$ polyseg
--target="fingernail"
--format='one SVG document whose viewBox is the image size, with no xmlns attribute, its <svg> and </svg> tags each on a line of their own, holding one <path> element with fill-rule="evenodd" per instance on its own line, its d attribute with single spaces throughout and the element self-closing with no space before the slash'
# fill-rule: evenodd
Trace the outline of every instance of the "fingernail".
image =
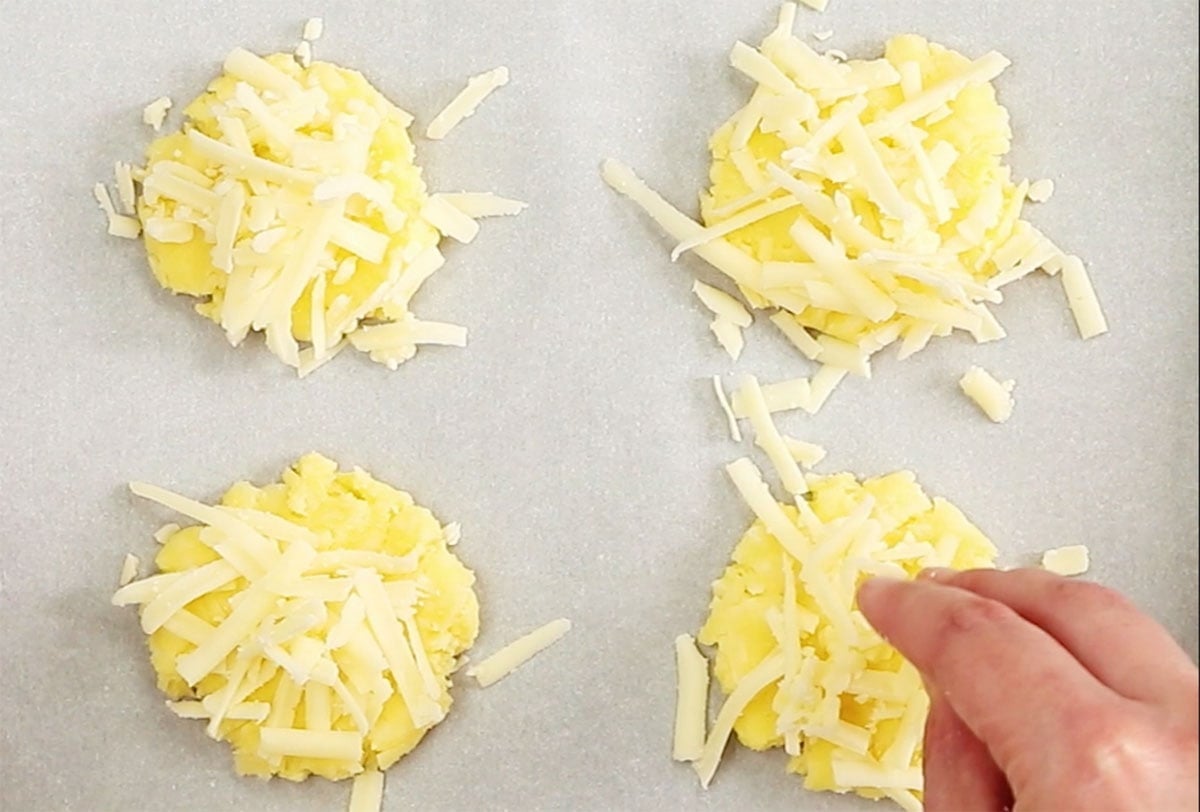
<svg viewBox="0 0 1200 812">
<path fill-rule="evenodd" d="M 956 570 L 944 567 L 931 567 L 922 570 L 917 577 L 921 579 L 934 580 L 945 580 L 956 574 Z"/>
</svg>

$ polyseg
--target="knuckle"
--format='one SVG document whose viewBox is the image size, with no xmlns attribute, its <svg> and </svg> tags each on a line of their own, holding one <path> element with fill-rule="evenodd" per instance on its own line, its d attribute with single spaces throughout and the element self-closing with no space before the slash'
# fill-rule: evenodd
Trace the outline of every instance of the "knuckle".
<svg viewBox="0 0 1200 812">
<path fill-rule="evenodd" d="M 1110 588 L 1091 582 L 1066 579 L 1057 579 L 1050 587 L 1052 599 L 1055 603 L 1068 604 L 1087 604 L 1092 611 L 1127 610 L 1132 608 L 1132 604 L 1120 593 Z"/>
<path fill-rule="evenodd" d="M 973 596 L 969 599 L 959 602 L 948 610 L 941 619 L 937 631 L 939 637 L 950 638 L 973 635 L 981 631 L 1000 624 L 1007 624 L 1017 619 L 1017 615 L 1008 607 L 995 601 Z"/>
</svg>

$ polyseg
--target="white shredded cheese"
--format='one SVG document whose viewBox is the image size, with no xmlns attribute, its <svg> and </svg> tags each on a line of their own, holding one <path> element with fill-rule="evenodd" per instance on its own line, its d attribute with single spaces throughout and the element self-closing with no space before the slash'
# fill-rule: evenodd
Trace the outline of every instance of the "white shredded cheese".
<svg viewBox="0 0 1200 812">
<path fill-rule="evenodd" d="M 1071 545 L 1048 550 L 1043 554 L 1041 564 L 1042 568 L 1050 572 L 1063 576 L 1074 576 L 1086 573 L 1090 567 L 1089 550 L 1085 545 Z"/>
<path fill-rule="evenodd" d="M 775 469 L 785 490 L 794 497 L 799 497 L 809 490 L 804 476 L 774 423 L 757 380 L 754 376 L 746 376 L 739 391 L 747 416 L 755 431 L 755 444 L 765 452 Z"/>
<path fill-rule="evenodd" d="M 123 560 L 118 580 L 118 585 L 123 587 L 133 581 L 137 576 L 140 563 L 140 559 L 136 556 L 132 554 L 126 554 Z"/>
<path fill-rule="evenodd" d="M 473 115 L 481 103 L 493 92 L 509 82 L 509 73 L 507 68 L 502 66 L 469 79 L 466 86 L 428 125 L 426 136 L 433 140 L 439 140 L 445 137 L 451 130 L 465 119 Z"/>
<path fill-rule="evenodd" d="M 1108 332 L 1108 325 L 1087 272 L 1081 259 L 1068 255 L 1063 259 L 1061 273 L 1062 285 L 1067 297 L 1070 308 L 1082 338 L 1086 340 Z"/>
<path fill-rule="evenodd" d="M 141 232 L 141 223 L 135 218 L 117 213 L 107 188 L 103 183 L 96 183 L 93 188 L 93 195 L 107 219 L 109 235 L 130 239 L 136 239 Z"/>
<path fill-rule="evenodd" d="M 294 50 L 294 56 L 298 64 L 303 68 L 307 68 L 312 64 L 313 54 L 311 44 L 308 40 L 303 40 L 297 44 Z"/>
<path fill-rule="evenodd" d="M 817 465 L 826 457 L 827 453 L 823 447 L 809 442 L 803 441 L 787 436 L 783 436 L 783 441 L 788 451 L 795 460 L 802 466 L 809 469 Z"/>
<path fill-rule="evenodd" d="M 353 778 L 351 793 L 347 812 L 380 812 L 382 807 L 384 788 L 384 773 L 376 769 L 368 769 Z"/>
<path fill-rule="evenodd" d="M 558 619 L 544 625 L 509 644 L 468 669 L 467 675 L 475 678 L 481 687 L 488 687 L 507 676 L 533 657 L 563 637 L 572 628 L 568 619 Z"/>
<path fill-rule="evenodd" d="M 697 650 L 693 637 L 684 633 L 676 638 L 675 643 L 677 678 L 677 697 L 675 718 L 673 757 L 677 761 L 695 761 L 701 757 L 704 748 L 709 680 L 707 659 Z"/>
<path fill-rule="evenodd" d="M 753 321 L 749 312 L 733 297 L 725 292 L 697 280 L 693 284 L 693 292 L 697 297 L 715 316 L 731 323 L 741 328 L 749 327 Z"/>
<path fill-rule="evenodd" d="M 155 132 L 160 131 L 167 115 L 172 106 L 172 100 L 165 96 L 158 98 L 146 105 L 143 111 L 142 117 L 145 124 L 153 128 Z"/>
<path fill-rule="evenodd" d="M 744 348 L 744 339 L 741 328 L 737 324 L 719 316 L 710 323 L 710 330 L 716 338 L 721 347 L 726 351 L 732 360 L 736 361 Z"/>
<path fill-rule="evenodd" d="M 513 216 L 522 212 L 529 205 L 521 201 L 506 198 L 490 193 L 463 193 L 441 193 L 440 197 L 468 217 L 475 219 L 500 216 Z"/>
<path fill-rule="evenodd" d="M 810 8 L 820 12 L 825 11 L 828 5 L 828 0 L 799 0 L 805 5 Z"/>
<path fill-rule="evenodd" d="M 734 442 L 742 442 L 742 436 L 737 419 L 727 397 L 719 375 L 713 375 L 712 380 L 713 388 L 719 404 L 726 417 L 731 437 Z"/>
<path fill-rule="evenodd" d="M 1011 380 L 1001 382 L 980 367 L 972 366 L 960 379 L 959 384 L 963 393 L 976 403 L 989 419 L 997 423 L 1003 423 L 1011 417 L 1014 404 L 1012 393 L 1016 383 Z"/>
</svg>

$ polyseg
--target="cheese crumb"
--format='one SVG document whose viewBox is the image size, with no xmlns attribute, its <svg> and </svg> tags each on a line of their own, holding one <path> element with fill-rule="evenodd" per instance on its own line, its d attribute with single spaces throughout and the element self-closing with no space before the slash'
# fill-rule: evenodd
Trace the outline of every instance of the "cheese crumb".
<svg viewBox="0 0 1200 812">
<path fill-rule="evenodd" d="M 136 556 L 132 554 L 126 554 L 123 561 L 118 580 L 118 585 L 122 587 L 133 581 L 137 576 L 140 563 L 140 559 Z"/>
<path fill-rule="evenodd" d="M 825 11 L 828 5 L 828 0 L 799 0 L 806 6 L 819 12 Z"/>
<path fill-rule="evenodd" d="M 141 225 L 137 219 L 129 216 L 119 214 L 116 210 L 107 187 L 101 183 L 96 183 L 93 188 L 93 195 L 99 206 L 106 216 L 108 226 L 107 231 L 109 235 L 127 239 L 136 239 L 141 232 Z"/>
<path fill-rule="evenodd" d="M 698 650 L 691 635 L 682 634 L 675 639 L 677 678 L 677 696 L 674 735 L 673 758 L 677 761 L 695 761 L 703 754 L 709 685 L 708 662 Z"/>
<path fill-rule="evenodd" d="M 1055 186 L 1052 179 L 1041 179 L 1031 183 L 1028 188 L 1026 195 L 1027 199 L 1035 203 L 1040 203 L 1048 201 L 1053 194 Z"/>
<path fill-rule="evenodd" d="M 812 37 L 819 42 L 824 42 L 832 38 L 835 33 L 831 30 L 823 30 L 821 31 L 816 31 L 812 32 Z"/>
<path fill-rule="evenodd" d="M 1085 545 L 1072 545 L 1048 550 L 1043 554 L 1041 565 L 1044 570 L 1063 576 L 1076 576 L 1086 573 L 1090 567 L 1089 550 Z"/>
<path fill-rule="evenodd" d="M 316 41 L 322 36 L 324 29 L 323 19 L 319 17 L 314 17 L 308 19 L 304 24 L 302 31 L 302 40 L 310 42 Z"/>
<path fill-rule="evenodd" d="M 493 92 L 509 82 L 509 73 L 507 67 L 503 66 L 470 78 L 466 86 L 429 124 L 426 131 L 426 137 L 433 140 L 441 140 L 455 127 L 464 120 L 474 114 L 480 104 Z"/>
<path fill-rule="evenodd" d="M 568 619 L 558 619 L 544 625 L 509 644 L 468 669 L 467 675 L 475 678 L 481 687 L 488 687 L 507 676 L 533 657 L 563 637 L 572 628 Z"/>
<path fill-rule="evenodd" d="M 165 120 L 167 114 L 173 105 L 170 97 L 162 96 L 147 104 L 143 110 L 143 122 L 147 125 L 153 128 L 155 132 L 160 131 Z"/>
<path fill-rule="evenodd" d="M 976 403 L 989 419 L 997 423 L 1003 423 L 1011 417 L 1014 404 L 1012 393 L 1016 383 L 1011 380 L 1001 382 L 980 367 L 972 366 L 960 379 L 959 384 L 963 393 Z"/>
<path fill-rule="evenodd" d="M 737 326 L 743 328 L 749 327 L 753 321 L 749 312 L 732 296 L 719 289 L 696 280 L 693 284 L 693 292 L 706 308 L 716 316 Z"/>
</svg>

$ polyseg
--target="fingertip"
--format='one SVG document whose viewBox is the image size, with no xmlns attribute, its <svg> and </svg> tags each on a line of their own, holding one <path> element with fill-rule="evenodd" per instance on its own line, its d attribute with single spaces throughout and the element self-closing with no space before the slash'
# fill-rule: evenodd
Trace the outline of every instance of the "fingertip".
<svg viewBox="0 0 1200 812">
<path fill-rule="evenodd" d="M 857 593 L 859 607 L 868 617 L 882 608 L 882 604 L 887 602 L 891 595 L 906 582 L 901 579 L 884 576 L 876 576 L 868 579 L 859 586 Z"/>
</svg>

